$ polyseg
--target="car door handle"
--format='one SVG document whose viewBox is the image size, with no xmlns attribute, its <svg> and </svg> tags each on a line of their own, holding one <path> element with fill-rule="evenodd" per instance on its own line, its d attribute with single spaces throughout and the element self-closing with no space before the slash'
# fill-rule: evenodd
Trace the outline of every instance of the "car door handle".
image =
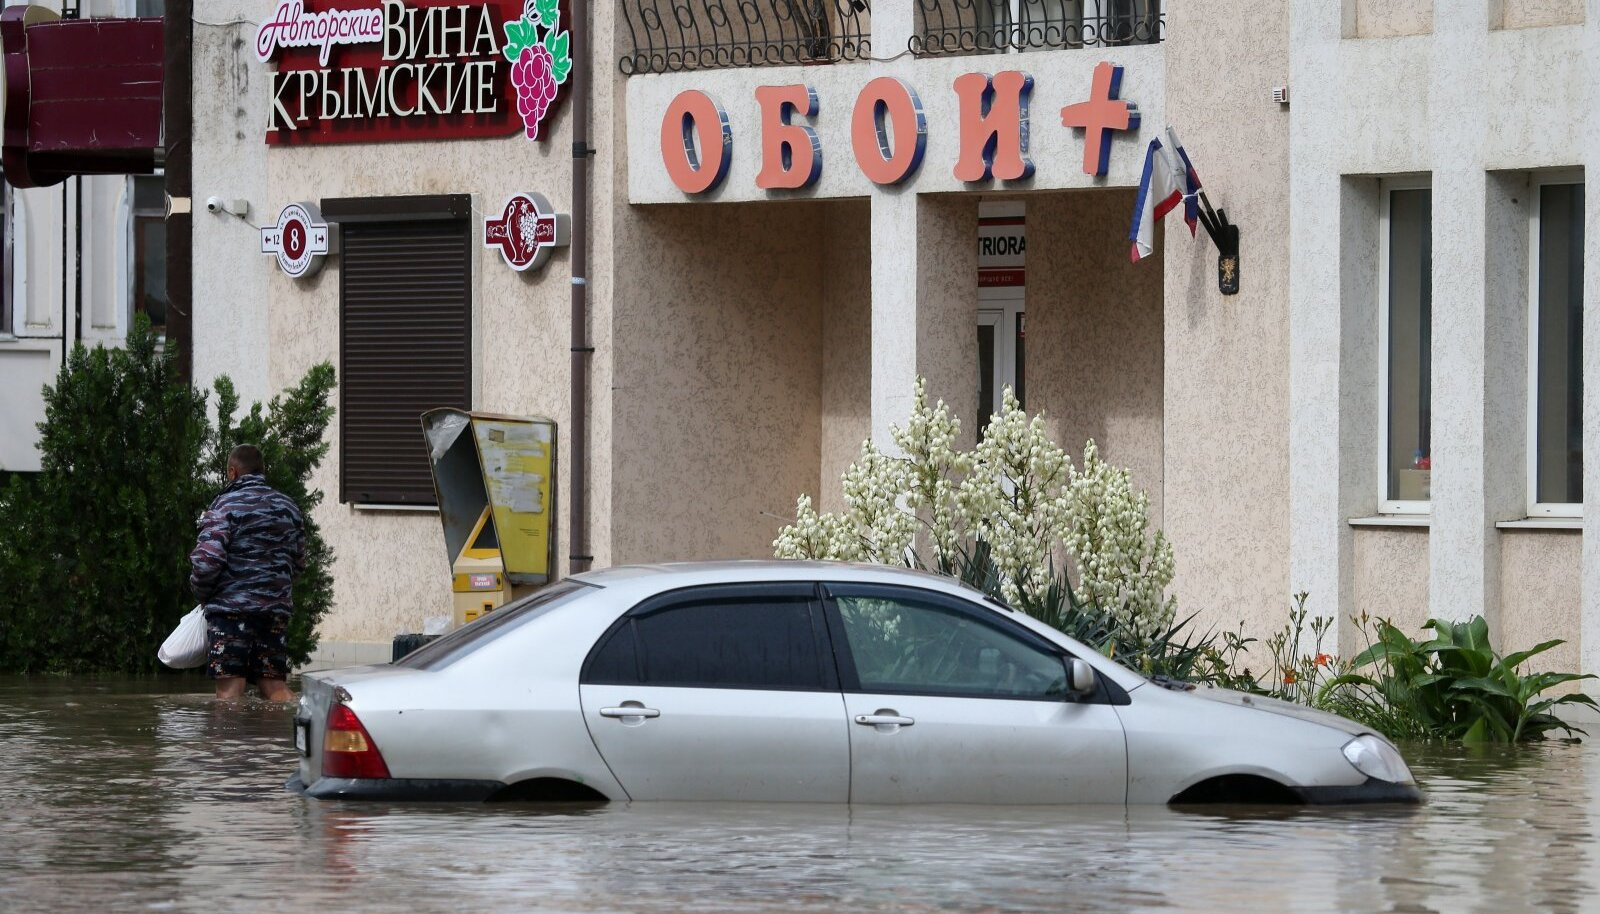
<svg viewBox="0 0 1600 914">
<path fill-rule="evenodd" d="M 874 714 L 864 714 L 855 716 L 854 720 L 858 725 L 887 727 L 896 726 L 908 727 L 915 723 L 913 718 L 898 715 L 890 713 L 879 712 Z"/>
<path fill-rule="evenodd" d="M 602 707 L 598 712 L 602 717 L 618 719 L 635 718 L 656 718 L 660 716 L 660 710 L 640 706 Z"/>
</svg>

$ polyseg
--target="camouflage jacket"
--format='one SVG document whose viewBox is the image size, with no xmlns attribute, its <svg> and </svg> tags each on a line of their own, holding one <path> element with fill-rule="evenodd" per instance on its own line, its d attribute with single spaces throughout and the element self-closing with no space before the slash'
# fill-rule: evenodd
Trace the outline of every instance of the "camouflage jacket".
<svg viewBox="0 0 1600 914">
<path fill-rule="evenodd" d="M 198 542 L 191 554 L 190 589 L 208 611 L 289 613 L 292 609 L 292 583 L 306 565 L 304 516 L 293 500 L 268 486 L 261 475 L 250 473 L 228 485 L 201 517 Z"/>
</svg>

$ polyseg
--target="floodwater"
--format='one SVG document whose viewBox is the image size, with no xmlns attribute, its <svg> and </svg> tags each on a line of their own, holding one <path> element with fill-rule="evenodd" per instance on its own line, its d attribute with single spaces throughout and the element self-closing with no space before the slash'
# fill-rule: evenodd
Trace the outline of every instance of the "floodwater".
<svg viewBox="0 0 1600 914">
<path fill-rule="evenodd" d="M 1415 809 L 1173 811 L 1166 808 L 1026 808 L 640 804 L 571 809 L 529 806 L 387 805 L 306 800 L 281 788 L 294 764 L 289 706 L 250 701 L 219 706 L 199 692 L 205 681 L 172 677 L 154 680 L 0 679 L 0 912 L 242 912 L 809 911 L 1518 912 L 1600 912 L 1600 747 L 1553 743 L 1522 750 L 1407 749 L 1429 801 Z"/>
</svg>

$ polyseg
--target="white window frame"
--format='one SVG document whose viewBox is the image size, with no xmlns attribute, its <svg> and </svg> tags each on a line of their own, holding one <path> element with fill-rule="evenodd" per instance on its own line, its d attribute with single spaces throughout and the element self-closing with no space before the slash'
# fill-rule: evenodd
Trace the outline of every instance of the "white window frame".
<svg viewBox="0 0 1600 914">
<path fill-rule="evenodd" d="M 1585 184 L 1585 175 L 1581 169 L 1569 169 L 1535 174 L 1531 183 L 1528 208 L 1529 226 L 1528 312 L 1527 321 L 1528 326 L 1526 424 L 1526 496 L 1528 517 L 1582 517 L 1582 503 L 1537 501 L 1538 445 L 1537 430 L 1538 408 L 1538 358 L 1539 354 L 1538 321 L 1540 268 L 1539 257 L 1541 236 L 1540 211 L 1543 187 L 1547 185 Z M 1585 186 L 1585 205 L 1587 209 L 1588 190 Z M 1584 280 L 1586 284 L 1591 280 L 1586 274 Z"/>
<path fill-rule="evenodd" d="M 1431 175 L 1383 179 L 1380 183 L 1379 253 L 1378 287 L 1378 352 L 1379 372 L 1378 395 L 1378 495 L 1379 515 L 1431 515 L 1431 500 L 1398 500 L 1388 498 L 1389 463 L 1389 366 L 1391 197 L 1394 191 L 1426 189 L 1431 191 Z M 1428 230 L 1432 231 L 1432 219 Z"/>
<path fill-rule="evenodd" d="M 13 222 L 13 196 L 10 184 L 0 180 L 0 235 L 4 236 L 0 243 L 0 340 L 14 340 L 15 320 L 15 271 L 14 244 L 15 228 Z"/>
</svg>

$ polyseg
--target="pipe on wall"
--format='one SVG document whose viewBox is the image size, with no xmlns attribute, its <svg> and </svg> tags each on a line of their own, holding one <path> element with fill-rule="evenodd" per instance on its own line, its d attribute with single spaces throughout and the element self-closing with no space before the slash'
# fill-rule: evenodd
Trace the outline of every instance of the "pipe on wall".
<svg viewBox="0 0 1600 914">
<path fill-rule="evenodd" d="M 569 502 L 570 528 L 569 574 L 588 570 L 594 559 L 590 553 L 587 508 L 587 400 L 593 348 L 589 345 L 587 330 L 588 275 L 589 164 L 593 151 L 589 146 L 591 98 L 590 61 L 593 51 L 588 40 L 589 12 L 587 0 L 571 0 L 573 134 L 571 278 L 571 373 Z"/>
</svg>

